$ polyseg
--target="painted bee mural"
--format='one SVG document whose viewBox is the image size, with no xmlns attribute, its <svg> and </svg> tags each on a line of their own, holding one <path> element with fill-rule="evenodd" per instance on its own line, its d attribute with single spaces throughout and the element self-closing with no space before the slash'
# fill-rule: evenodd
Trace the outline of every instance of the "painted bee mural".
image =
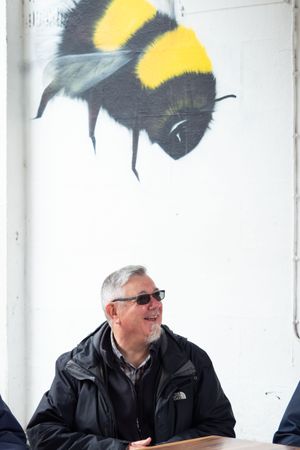
<svg viewBox="0 0 300 450">
<path fill-rule="evenodd" d="M 132 169 L 138 179 L 136 165 L 140 130 L 146 131 L 152 143 L 156 143 L 170 156 L 176 160 L 184 156 L 195 148 L 208 128 L 212 118 L 215 102 L 232 95 L 216 99 L 216 81 L 212 71 L 212 64 L 204 48 L 192 30 L 180 25 L 169 15 L 157 9 L 152 2 L 145 0 L 74 0 L 74 5 L 66 12 L 64 26 L 57 52 L 57 56 L 46 68 L 52 77 L 52 81 L 43 92 L 37 114 L 37 118 L 42 116 L 49 100 L 59 93 L 86 101 L 88 106 L 89 124 L 89 135 L 96 149 L 95 130 L 96 122 L 101 108 L 105 109 L 113 119 L 132 131 Z"/>
</svg>

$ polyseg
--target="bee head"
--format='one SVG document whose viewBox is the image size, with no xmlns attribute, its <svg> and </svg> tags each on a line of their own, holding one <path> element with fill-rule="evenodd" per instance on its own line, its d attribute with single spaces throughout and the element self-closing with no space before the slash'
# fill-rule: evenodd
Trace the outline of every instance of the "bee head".
<svg viewBox="0 0 300 450">
<path fill-rule="evenodd" d="M 185 74 L 184 76 L 173 78 L 163 85 L 153 93 L 147 104 L 151 106 L 151 114 L 143 114 L 143 124 L 151 141 L 159 144 L 162 149 L 170 156 L 176 160 L 184 156 L 190 152 L 199 144 L 211 121 L 215 103 L 215 80 L 212 74 Z"/>
<path fill-rule="evenodd" d="M 212 118 L 212 111 L 187 110 L 189 111 L 182 111 L 175 115 L 169 117 L 169 119 L 164 126 L 156 140 L 156 141 L 167 154 L 176 160 L 186 155 L 196 147 L 202 138 Z"/>
</svg>

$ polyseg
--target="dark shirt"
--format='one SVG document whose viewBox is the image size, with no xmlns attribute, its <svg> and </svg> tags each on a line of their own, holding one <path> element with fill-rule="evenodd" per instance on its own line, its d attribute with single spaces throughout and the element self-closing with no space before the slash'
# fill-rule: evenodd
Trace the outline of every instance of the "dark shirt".
<svg viewBox="0 0 300 450">
<path fill-rule="evenodd" d="M 134 385 L 138 382 L 143 375 L 147 366 L 147 364 L 151 358 L 149 354 L 145 359 L 138 367 L 134 367 L 132 364 L 127 361 L 117 347 L 112 331 L 111 332 L 111 343 L 113 352 L 117 358 L 117 359 L 122 370 L 131 381 Z"/>
<path fill-rule="evenodd" d="M 137 369 L 126 360 L 118 349 L 111 333 L 111 351 L 108 346 L 108 354 L 111 352 L 113 370 L 108 370 L 108 387 L 110 396 L 114 409 L 117 426 L 117 434 L 120 439 L 134 441 L 146 438 L 150 436 L 154 436 L 154 412 L 156 381 L 159 371 L 158 352 L 159 346 L 159 342 L 150 344 L 150 353 Z M 122 373 L 120 375 L 120 368 Z"/>
</svg>

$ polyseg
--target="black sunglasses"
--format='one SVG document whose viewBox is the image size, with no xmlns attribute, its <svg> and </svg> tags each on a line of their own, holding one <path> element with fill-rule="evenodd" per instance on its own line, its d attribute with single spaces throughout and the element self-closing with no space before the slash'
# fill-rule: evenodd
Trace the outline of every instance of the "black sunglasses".
<svg viewBox="0 0 300 450">
<path fill-rule="evenodd" d="M 158 301 L 162 301 L 165 297 L 165 290 L 159 290 L 157 291 L 156 291 L 151 294 L 146 293 L 144 294 L 140 294 L 134 297 L 123 298 L 119 298 L 112 300 L 112 302 L 123 301 L 135 301 L 139 305 L 145 305 L 149 303 L 151 299 L 151 297 L 155 298 Z"/>
</svg>

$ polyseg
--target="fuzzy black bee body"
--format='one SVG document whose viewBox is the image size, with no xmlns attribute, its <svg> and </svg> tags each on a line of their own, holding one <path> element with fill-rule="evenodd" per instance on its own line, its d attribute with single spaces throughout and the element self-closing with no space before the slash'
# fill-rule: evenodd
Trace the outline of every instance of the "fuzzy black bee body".
<svg viewBox="0 0 300 450">
<path fill-rule="evenodd" d="M 158 143 L 164 151 L 174 159 L 179 159 L 195 148 L 202 138 L 210 123 L 216 100 L 216 83 L 208 56 L 192 31 L 178 25 L 174 19 L 158 11 L 146 0 L 80 0 L 66 14 L 65 26 L 58 46 L 57 57 L 50 65 L 48 70 L 53 72 L 53 80 L 44 90 L 36 117 L 41 117 L 49 100 L 60 92 L 72 98 L 79 98 L 87 102 L 89 114 L 89 134 L 95 147 L 94 131 L 100 108 L 105 109 L 112 118 L 133 132 L 133 144 L 132 169 L 138 178 L 136 163 L 139 133 L 142 129 L 146 131 L 152 143 Z M 196 54 L 191 53 L 190 45 L 195 48 Z M 133 17 L 133 23 L 128 19 Z"/>
</svg>

